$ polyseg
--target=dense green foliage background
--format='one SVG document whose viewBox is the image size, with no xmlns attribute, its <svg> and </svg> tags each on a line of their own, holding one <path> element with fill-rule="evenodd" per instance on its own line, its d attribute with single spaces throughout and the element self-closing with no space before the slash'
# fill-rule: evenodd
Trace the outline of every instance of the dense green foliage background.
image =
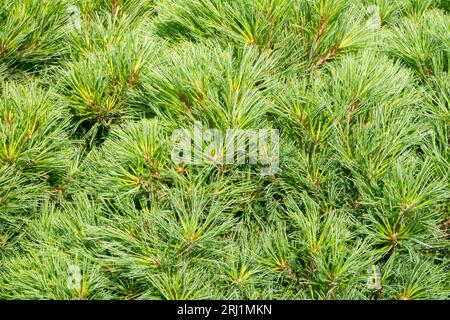
<svg viewBox="0 0 450 320">
<path fill-rule="evenodd" d="M 450 275 L 449 98 L 450 2 L 446 0 L 149 0 L 0 0 L 0 299 L 449 299 Z M 277 128 L 281 130 L 280 172 L 273 176 L 261 176 L 258 165 L 213 165 L 177 166 L 170 160 L 172 130 L 192 125 L 196 121 L 213 128 Z M 75 265 L 82 274 L 80 287 L 69 286 Z M 368 285 L 378 267 L 381 273 L 378 289 Z"/>
</svg>

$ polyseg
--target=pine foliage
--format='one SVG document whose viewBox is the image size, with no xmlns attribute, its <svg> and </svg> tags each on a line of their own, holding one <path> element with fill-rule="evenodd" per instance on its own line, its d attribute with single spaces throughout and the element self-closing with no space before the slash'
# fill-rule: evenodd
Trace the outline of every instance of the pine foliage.
<svg viewBox="0 0 450 320">
<path fill-rule="evenodd" d="M 105 0 L 0 0 L 0 299 L 450 299 L 450 76 L 450 9 L 449 0 Z M 229 128 L 250 129 L 276 128 L 280 130 L 280 171 L 274 175 L 260 176 L 261 164 L 175 164 L 171 159 L 173 131 L 192 127 L 199 122 L 224 134 Z"/>
</svg>

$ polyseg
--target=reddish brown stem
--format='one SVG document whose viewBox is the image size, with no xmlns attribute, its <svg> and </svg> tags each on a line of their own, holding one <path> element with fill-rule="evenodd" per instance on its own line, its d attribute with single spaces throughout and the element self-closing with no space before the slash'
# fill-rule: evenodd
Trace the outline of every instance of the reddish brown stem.
<svg viewBox="0 0 450 320">
<path fill-rule="evenodd" d="M 330 60 L 331 60 L 339 53 L 340 49 L 339 44 L 334 47 L 323 57 L 319 58 L 319 60 L 313 65 L 313 69 L 317 69 L 318 68 L 324 63 Z"/>
</svg>

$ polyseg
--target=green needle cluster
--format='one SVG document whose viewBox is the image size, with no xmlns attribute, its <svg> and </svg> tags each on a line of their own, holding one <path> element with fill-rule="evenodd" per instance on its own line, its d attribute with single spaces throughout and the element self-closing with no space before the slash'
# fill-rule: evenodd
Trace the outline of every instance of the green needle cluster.
<svg viewBox="0 0 450 320">
<path fill-rule="evenodd" d="M 441 0 L 0 0 L 0 299 L 441 299 L 450 299 L 450 1 Z M 180 129 L 190 130 L 199 123 L 224 135 L 230 129 L 252 130 L 279 129 L 279 169 L 274 175 L 260 175 L 262 163 L 173 163 L 173 133 Z"/>
</svg>

